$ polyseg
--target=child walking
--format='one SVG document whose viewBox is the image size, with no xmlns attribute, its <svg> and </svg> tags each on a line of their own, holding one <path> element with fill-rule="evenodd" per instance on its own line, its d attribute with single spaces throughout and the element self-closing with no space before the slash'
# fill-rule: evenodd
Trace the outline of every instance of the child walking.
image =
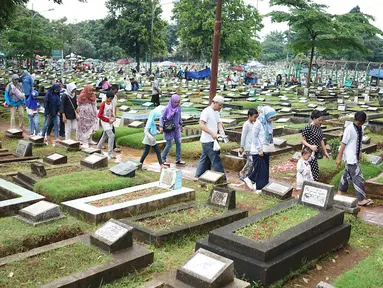
<svg viewBox="0 0 383 288">
<path fill-rule="evenodd" d="M 115 135 L 113 132 L 113 123 L 116 121 L 115 116 L 113 112 L 113 107 L 112 102 L 114 97 L 114 93 L 112 91 L 108 91 L 106 95 L 106 100 L 102 102 L 99 110 L 98 117 L 100 120 L 101 118 L 101 124 L 103 128 L 105 133 L 103 133 L 101 138 L 97 146 L 98 149 L 102 149 L 102 148 L 107 137 L 108 137 L 108 157 L 112 159 L 115 159 L 113 148 L 114 143 Z"/>
<path fill-rule="evenodd" d="M 297 166 L 296 187 L 297 190 L 302 190 L 303 182 L 306 181 L 314 181 L 314 180 L 309 161 L 311 160 L 312 155 L 312 151 L 309 147 L 304 147 L 302 151 L 300 159 L 298 161 Z"/>
<path fill-rule="evenodd" d="M 166 167 L 165 166 L 162 160 L 160 151 L 158 146 L 156 142 L 156 134 L 160 132 L 161 131 L 157 131 L 155 120 L 161 117 L 162 115 L 162 110 L 164 109 L 154 108 L 150 113 L 145 128 L 145 136 L 142 142 L 145 146 L 144 151 L 139 162 L 143 164 L 152 146 L 157 156 L 158 161 L 161 166 L 162 167 Z"/>
<path fill-rule="evenodd" d="M 257 110 L 254 108 L 252 108 L 248 110 L 248 119 L 243 125 L 241 137 L 241 147 L 239 151 L 241 154 L 245 153 L 243 157 L 247 159 L 247 161 L 245 165 L 242 170 L 238 173 L 239 178 L 242 180 L 252 173 L 253 169 L 253 165 L 252 156 L 250 152 L 251 144 L 251 132 L 255 122 L 259 115 Z"/>
<path fill-rule="evenodd" d="M 339 192 L 347 193 L 349 181 L 353 183 L 355 190 L 355 195 L 358 200 L 358 206 L 368 206 L 373 204 L 372 199 L 366 199 L 364 180 L 359 164 L 362 157 L 361 148 L 362 145 L 363 131 L 362 127 L 367 119 L 366 113 L 362 111 L 357 111 L 354 116 L 354 123 L 347 126 L 344 132 L 338 156 L 337 155 L 336 163 L 339 169 L 342 159 L 345 161 L 345 169 L 338 188 Z"/>
<path fill-rule="evenodd" d="M 30 126 L 30 135 L 38 135 L 40 132 L 40 123 L 38 113 L 38 108 L 40 108 L 40 104 L 38 99 L 37 98 L 39 94 L 36 90 L 33 90 L 26 101 L 26 108 L 29 120 Z"/>
</svg>

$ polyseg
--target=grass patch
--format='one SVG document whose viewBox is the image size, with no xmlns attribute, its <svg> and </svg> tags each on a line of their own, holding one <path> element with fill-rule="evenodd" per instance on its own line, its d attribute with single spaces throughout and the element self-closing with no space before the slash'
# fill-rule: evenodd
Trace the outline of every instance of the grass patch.
<svg viewBox="0 0 383 288">
<path fill-rule="evenodd" d="M 294 145 L 297 144 L 301 143 L 302 136 L 300 135 L 302 134 L 292 134 L 294 135 L 289 135 L 280 137 L 281 139 L 285 139 L 287 141 L 288 145 L 289 143 Z M 293 123 L 292 125 L 294 125 Z"/>
<path fill-rule="evenodd" d="M 297 124 L 288 124 L 284 127 L 291 129 L 296 129 L 300 130 L 306 128 L 304 127 L 308 125 L 305 123 L 299 123 Z"/>
<path fill-rule="evenodd" d="M 122 127 L 115 127 L 115 138 L 118 139 L 125 136 L 134 134 L 141 133 L 144 131 L 144 128 L 140 128 Z M 93 139 L 97 140 L 100 138 L 103 131 L 103 129 L 99 129 L 93 136 Z"/>
<path fill-rule="evenodd" d="M 86 171 L 52 177 L 41 180 L 34 185 L 34 191 L 45 196 L 47 200 L 57 203 L 70 200 L 112 191 L 125 188 L 143 184 L 151 182 L 158 177 L 153 173 L 145 171 L 137 171 L 135 178 L 129 178 L 117 176 L 106 170 L 103 171 Z"/>
<path fill-rule="evenodd" d="M 369 180 L 370 179 L 378 176 L 383 170 L 383 166 L 381 165 L 377 166 L 369 163 L 360 163 L 360 167 L 365 180 Z M 335 186 L 337 188 L 344 172 L 344 170 L 343 170 L 339 172 L 332 178 L 330 184 Z M 354 192 L 354 188 L 352 184 L 353 183 L 349 183 L 349 188 L 348 192 Z"/>
<path fill-rule="evenodd" d="M 223 209 L 216 208 L 210 206 L 198 205 L 198 206 L 172 212 L 162 214 L 155 217 L 141 220 L 135 222 L 144 227 L 152 230 L 157 231 L 167 230 L 174 226 L 178 226 L 198 221 L 202 219 L 219 215 L 223 213 Z"/>
<path fill-rule="evenodd" d="M 304 221 L 305 221 L 319 213 L 319 211 L 315 209 L 306 206 L 300 205 L 295 205 L 288 209 L 287 209 L 266 217 L 263 219 L 257 222 L 242 228 L 234 232 L 239 236 L 245 237 L 257 241 L 263 241 L 272 238 Z"/>
<path fill-rule="evenodd" d="M 112 258 L 98 249 L 80 242 L 73 244 L 50 251 L 25 259 L 13 262 L 3 266 L 0 272 L 0 287 L 6 288 L 21 287 L 36 287 L 51 282 L 55 280 L 92 267 L 98 266 L 111 260 Z M 13 277 L 7 277 L 12 273 L 13 273 Z"/>
<path fill-rule="evenodd" d="M 91 202 L 90 202 L 86 204 L 92 205 L 98 207 L 102 207 L 125 202 L 135 200 L 141 198 L 147 197 L 158 194 L 170 191 L 167 189 L 157 187 L 153 187 L 151 188 L 145 189 L 133 192 L 134 193 L 128 193 L 121 195 Z"/>
<path fill-rule="evenodd" d="M 376 183 L 380 183 L 383 184 L 383 176 L 380 177 L 375 180 Z"/>
<path fill-rule="evenodd" d="M 329 183 L 339 172 L 341 170 L 337 168 L 336 161 L 331 159 L 329 160 L 325 158 L 318 160 L 319 170 L 319 182 L 325 183 Z M 344 164 L 342 164 L 342 168 L 340 169 L 344 169 Z"/>
<path fill-rule="evenodd" d="M 202 147 L 201 142 L 197 141 L 193 141 L 195 142 L 182 143 L 182 152 L 183 150 L 182 157 L 183 159 L 196 160 L 200 158 L 202 151 Z M 235 149 L 239 147 L 239 144 L 235 142 L 230 142 L 228 143 L 218 143 L 221 147 L 221 155 L 228 154 L 230 154 L 231 150 Z M 175 145 L 173 145 L 169 153 L 170 157 L 175 157 L 176 155 L 176 149 Z"/>
<path fill-rule="evenodd" d="M 83 234 L 91 230 L 92 226 L 88 224 L 78 220 L 73 217 L 66 215 L 67 217 L 53 222 L 44 224 L 34 227 L 12 217 L 8 217 L 0 218 L 0 243 L 0 258 L 9 255 L 22 252 L 51 243 L 74 237 L 78 235 Z"/>
<path fill-rule="evenodd" d="M 143 132 L 139 132 L 139 133 L 132 134 L 124 136 L 121 137 L 117 139 L 117 144 L 122 146 L 129 147 L 136 149 L 143 149 L 145 145 L 142 142 L 144 138 L 144 134 Z M 156 140 L 158 141 L 163 140 L 164 135 L 162 134 L 157 134 L 156 136 Z"/>
<path fill-rule="evenodd" d="M 362 287 L 375 288 L 379 288 L 383 287 L 383 277 L 380 276 L 383 270 L 383 246 L 377 249 L 366 259 L 357 264 L 353 269 L 348 271 L 336 279 L 333 283 L 337 288 L 358 288 Z"/>
</svg>

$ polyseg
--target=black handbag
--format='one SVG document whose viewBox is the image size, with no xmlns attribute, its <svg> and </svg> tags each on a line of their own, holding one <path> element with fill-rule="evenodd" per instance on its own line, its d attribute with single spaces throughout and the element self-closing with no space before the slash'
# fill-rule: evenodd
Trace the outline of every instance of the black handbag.
<svg viewBox="0 0 383 288">
<path fill-rule="evenodd" d="M 176 126 L 174 122 L 174 119 L 172 119 L 166 120 L 165 118 L 163 125 L 163 130 L 166 134 L 167 133 L 174 131 L 176 128 Z"/>
<path fill-rule="evenodd" d="M 315 158 L 318 159 L 323 159 L 323 154 L 320 150 L 316 150 L 318 151 L 315 151 Z"/>
</svg>

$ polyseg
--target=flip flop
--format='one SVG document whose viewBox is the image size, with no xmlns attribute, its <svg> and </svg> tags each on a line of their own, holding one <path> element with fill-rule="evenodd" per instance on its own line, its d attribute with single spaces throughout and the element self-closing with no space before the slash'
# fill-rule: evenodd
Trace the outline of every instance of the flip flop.
<svg viewBox="0 0 383 288">
<path fill-rule="evenodd" d="M 366 199 L 363 200 L 358 202 L 358 206 L 368 206 L 366 205 L 370 202 Z"/>
<path fill-rule="evenodd" d="M 366 200 L 368 201 L 366 205 L 366 206 L 370 206 L 374 204 L 374 202 L 370 199 Z"/>
</svg>

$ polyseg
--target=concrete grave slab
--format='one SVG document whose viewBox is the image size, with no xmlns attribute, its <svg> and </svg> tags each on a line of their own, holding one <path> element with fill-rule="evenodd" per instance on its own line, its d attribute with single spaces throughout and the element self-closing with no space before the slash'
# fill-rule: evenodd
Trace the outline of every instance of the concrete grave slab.
<svg viewBox="0 0 383 288">
<path fill-rule="evenodd" d="M 276 147 L 281 148 L 282 148 L 286 147 L 287 143 L 288 142 L 284 139 L 277 138 L 273 138 L 273 143 Z"/>
<path fill-rule="evenodd" d="M 213 171 L 207 170 L 206 172 L 199 177 L 199 181 L 215 184 L 222 184 L 226 182 L 225 174 L 220 172 Z"/>
<path fill-rule="evenodd" d="M 223 187 L 216 186 L 211 190 L 207 204 L 210 205 L 222 208 L 231 209 L 235 209 L 236 207 L 236 191 L 232 189 L 223 188 Z"/>
<path fill-rule="evenodd" d="M 23 138 L 23 131 L 19 129 L 8 129 L 5 134 L 5 136 L 9 137 L 10 138 Z"/>
<path fill-rule="evenodd" d="M 64 202 L 62 204 L 64 208 L 72 215 L 81 217 L 85 220 L 92 223 L 99 223 L 112 218 L 117 219 L 150 212 L 172 204 L 187 201 L 195 200 L 195 191 L 192 189 L 183 187 L 180 189 L 170 191 L 146 197 L 100 207 L 95 206 L 90 203 L 102 200 L 109 198 L 131 193 L 142 190 L 159 187 L 159 181 L 118 190 L 97 195 Z"/>
<path fill-rule="evenodd" d="M 310 108 L 315 108 L 318 106 L 315 104 L 308 104 L 307 106 Z"/>
<path fill-rule="evenodd" d="M 40 201 L 36 203 L 24 208 L 19 211 L 19 215 L 15 217 L 31 225 L 35 226 L 49 222 L 59 219 L 64 218 L 60 212 L 60 206 L 56 204 L 45 201 Z"/>
<path fill-rule="evenodd" d="M 128 177 L 135 177 L 135 173 L 138 168 L 136 164 L 131 162 L 123 162 L 116 165 L 114 166 L 109 169 L 112 173 L 119 176 Z"/>
<path fill-rule="evenodd" d="M 45 166 L 39 163 L 31 163 L 31 173 L 39 177 L 45 177 L 47 175 L 46 171 Z"/>
<path fill-rule="evenodd" d="M 292 108 L 282 108 L 282 110 L 281 108 L 279 112 L 285 113 L 289 113 L 292 112 Z"/>
<path fill-rule="evenodd" d="M 93 148 L 89 147 L 90 148 L 85 148 L 80 151 L 82 152 L 89 155 L 97 153 L 97 154 L 101 154 L 102 152 L 102 150 L 97 148 Z"/>
<path fill-rule="evenodd" d="M 143 128 L 145 125 L 145 123 L 140 121 L 135 121 L 131 122 L 129 125 L 128 123 L 128 127 L 137 128 Z"/>
<path fill-rule="evenodd" d="M 63 140 L 58 143 L 63 146 L 69 151 L 79 151 L 80 149 L 80 142 L 78 141 L 73 140 L 69 139 L 70 140 Z"/>
<path fill-rule="evenodd" d="M 280 184 L 276 183 L 269 183 L 269 184 L 265 186 L 262 190 L 263 193 L 267 195 L 275 197 L 279 199 L 287 199 L 291 197 L 292 196 L 293 188 L 293 187 Z"/>
<path fill-rule="evenodd" d="M 92 154 L 85 158 L 86 159 L 81 160 L 80 164 L 88 168 L 93 169 L 98 169 L 108 167 L 108 157 L 104 155 L 94 153 L 96 154 Z"/>
<path fill-rule="evenodd" d="M 125 112 L 130 110 L 130 107 L 125 105 L 123 105 L 118 108 L 121 112 L 122 111 Z"/>
<path fill-rule="evenodd" d="M 382 161 L 382 157 L 368 154 L 366 155 L 367 161 L 368 161 L 373 164 L 375 165 L 379 165 L 381 164 L 383 160 Z"/>
<path fill-rule="evenodd" d="M 332 207 L 334 203 L 335 186 L 331 185 L 325 184 L 317 182 L 304 181 L 299 199 L 302 204 L 317 208 L 326 210 Z"/>
<path fill-rule="evenodd" d="M 133 228 L 119 221 L 111 219 L 103 225 L 92 234 L 90 236 L 90 243 L 110 253 L 114 253 L 123 249 L 125 249 L 133 246 L 133 238 L 132 234 Z"/>
<path fill-rule="evenodd" d="M 367 136 L 363 136 L 362 139 L 362 143 L 365 144 L 370 144 L 371 140 L 371 137 Z"/>
<path fill-rule="evenodd" d="M 13 183 L 0 178 L 0 217 L 3 217 L 12 215 L 17 214 L 19 210 L 38 201 L 43 200 L 45 197 L 26 189 L 19 186 Z"/>
<path fill-rule="evenodd" d="M 38 135 L 34 135 L 29 137 L 29 141 L 34 145 L 37 146 L 41 146 L 45 144 L 44 141 L 44 137 Z"/>
<path fill-rule="evenodd" d="M 17 157 L 28 157 L 32 156 L 32 143 L 29 142 L 24 140 L 20 140 L 17 147 L 16 152 L 17 153 L 15 153 Z"/>
<path fill-rule="evenodd" d="M 53 165 L 66 164 L 67 162 L 67 155 L 57 154 L 59 153 L 55 153 L 50 155 L 49 155 L 43 158 L 43 161 L 46 163 Z"/>
</svg>

